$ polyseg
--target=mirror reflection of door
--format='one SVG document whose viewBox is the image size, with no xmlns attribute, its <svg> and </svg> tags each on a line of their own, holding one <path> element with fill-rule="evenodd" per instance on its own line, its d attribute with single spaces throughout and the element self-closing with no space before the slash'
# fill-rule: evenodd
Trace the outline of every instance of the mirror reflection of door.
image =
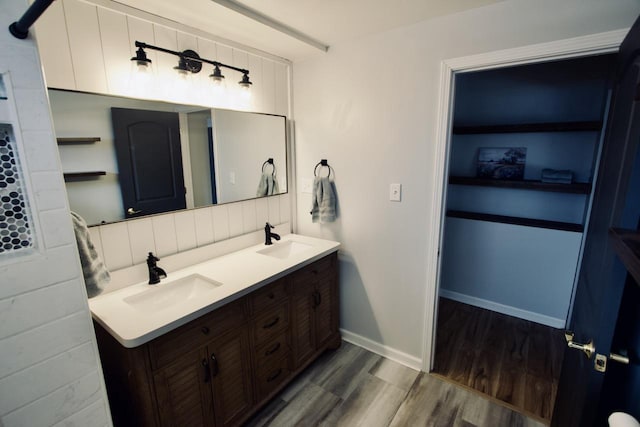
<svg viewBox="0 0 640 427">
<path fill-rule="evenodd" d="M 123 201 L 124 217 L 129 218 L 186 208 L 184 179 L 182 165 L 179 118 L 178 113 L 118 108 L 111 109 L 119 174 L 119 180 Z"/>
</svg>

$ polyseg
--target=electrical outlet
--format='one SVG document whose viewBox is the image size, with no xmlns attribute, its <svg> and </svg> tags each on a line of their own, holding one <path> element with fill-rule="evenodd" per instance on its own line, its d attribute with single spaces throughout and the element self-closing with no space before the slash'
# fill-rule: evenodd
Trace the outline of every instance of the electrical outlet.
<svg viewBox="0 0 640 427">
<path fill-rule="evenodd" d="M 390 189 L 389 200 L 392 201 L 400 202 L 401 200 L 401 184 L 397 183 L 393 184 L 390 184 Z"/>
<path fill-rule="evenodd" d="M 231 184 L 235 184 L 236 182 L 236 177 L 235 172 L 231 171 L 233 172 L 229 172 L 229 183 Z"/>
</svg>

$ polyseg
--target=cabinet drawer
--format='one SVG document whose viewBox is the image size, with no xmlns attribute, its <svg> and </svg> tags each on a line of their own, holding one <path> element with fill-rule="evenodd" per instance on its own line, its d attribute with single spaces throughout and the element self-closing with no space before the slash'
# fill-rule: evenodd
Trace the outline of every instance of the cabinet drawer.
<svg viewBox="0 0 640 427">
<path fill-rule="evenodd" d="M 289 346 L 287 338 L 287 331 L 283 330 L 280 334 L 269 340 L 257 348 L 255 354 L 256 365 L 257 365 L 259 369 L 265 366 L 273 364 L 277 360 L 289 354 Z"/>
<path fill-rule="evenodd" d="M 240 299 L 224 306 L 168 333 L 148 343 L 152 369 L 157 369 L 167 364 L 186 351 L 205 344 L 217 336 L 241 325 L 246 319 L 245 307 L 246 299 Z"/>
<path fill-rule="evenodd" d="M 289 306 L 287 302 L 283 303 L 273 307 L 256 316 L 253 322 L 253 332 L 256 345 L 258 345 L 264 342 L 286 328 L 289 322 Z"/>
<path fill-rule="evenodd" d="M 291 277 L 292 282 L 296 283 L 312 281 L 320 277 L 326 277 L 333 273 L 332 264 L 333 266 L 333 256 L 329 255 L 293 273 Z"/>
<path fill-rule="evenodd" d="M 279 280 L 266 286 L 250 295 L 250 299 L 253 313 L 257 313 L 274 304 L 274 303 L 287 297 L 285 280 Z"/>
<path fill-rule="evenodd" d="M 260 401 L 281 384 L 288 379 L 290 372 L 288 357 L 285 357 L 272 364 L 267 365 L 257 370 L 256 381 L 256 385 L 258 401 Z"/>
</svg>

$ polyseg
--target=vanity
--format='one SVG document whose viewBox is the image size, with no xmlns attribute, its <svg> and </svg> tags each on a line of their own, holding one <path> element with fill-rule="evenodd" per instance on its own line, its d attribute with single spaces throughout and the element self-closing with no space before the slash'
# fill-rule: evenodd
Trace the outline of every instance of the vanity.
<svg viewBox="0 0 640 427">
<path fill-rule="evenodd" d="M 270 246 L 256 245 L 173 272 L 157 286 L 139 283 L 93 298 L 89 302 L 93 317 L 113 419 L 115 425 L 156 426 L 175 425 L 230 426 L 242 424 L 327 349 L 340 347 L 338 296 L 337 242 L 290 234 Z"/>
</svg>

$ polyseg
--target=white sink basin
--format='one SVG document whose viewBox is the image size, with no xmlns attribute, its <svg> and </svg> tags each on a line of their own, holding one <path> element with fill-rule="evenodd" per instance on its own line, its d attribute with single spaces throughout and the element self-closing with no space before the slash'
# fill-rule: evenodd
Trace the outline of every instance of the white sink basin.
<svg viewBox="0 0 640 427">
<path fill-rule="evenodd" d="M 124 302 L 137 309 L 144 312 L 157 312 L 184 302 L 205 297 L 222 284 L 197 274 L 194 274 L 178 279 L 172 281 L 162 282 L 156 285 L 149 285 L 148 289 L 142 292 L 130 296 L 123 299 Z"/>
<path fill-rule="evenodd" d="M 292 256 L 300 253 L 304 251 L 313 247 L 313 246 L 308 244 L 290 240 L 280 243 L 274 243 L 273 245 L 257 251 L 257 253 L 281 259 L 286 259 Z"/>
</svg>

